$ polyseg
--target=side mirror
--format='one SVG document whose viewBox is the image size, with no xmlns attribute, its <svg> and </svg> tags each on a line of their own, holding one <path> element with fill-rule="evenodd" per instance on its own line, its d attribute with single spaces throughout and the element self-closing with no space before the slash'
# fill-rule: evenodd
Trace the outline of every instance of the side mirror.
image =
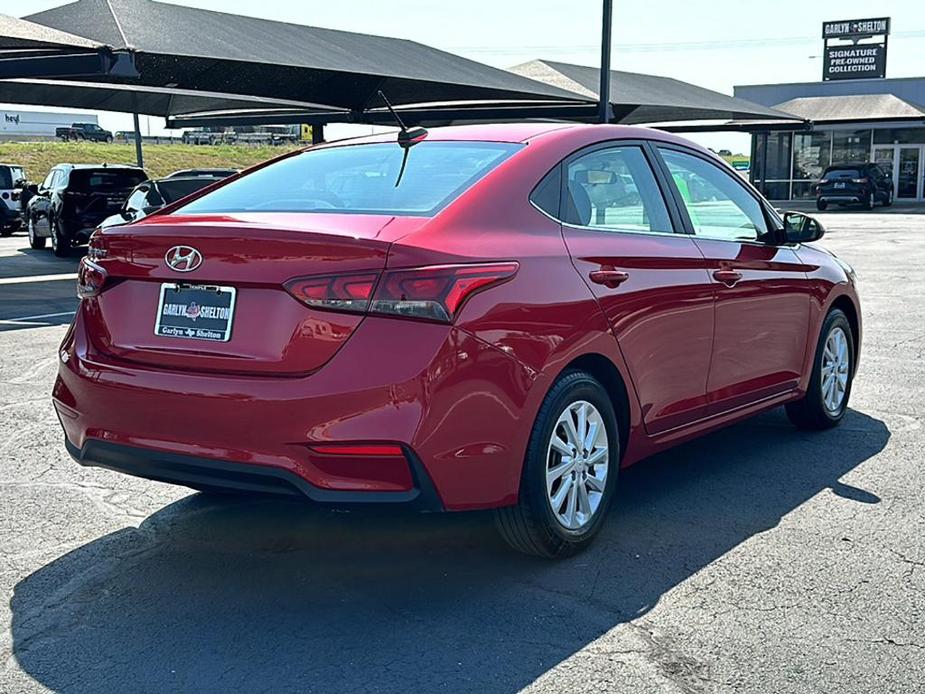
<svg viewBox="0 0 925 694">
<path fill-rule="evenodd" d="M 784 213 L 783 219 L 786 238 L 789 243 L 805 243 L 819 240 L 824 236 L 825 228 L 817 219 L 799 212 L 788 211 Z"/>
</svg>

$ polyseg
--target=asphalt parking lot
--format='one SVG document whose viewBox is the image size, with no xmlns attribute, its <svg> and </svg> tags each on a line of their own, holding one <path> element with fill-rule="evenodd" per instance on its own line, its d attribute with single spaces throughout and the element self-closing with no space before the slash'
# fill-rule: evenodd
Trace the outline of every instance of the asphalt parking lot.
<svg viewBox="0 0 925 694">
<path fill-rule="evenodd" d="M 840 429 L 817 434 L 796 431 L 777 410 L 647 461 L 625 473 L 617 505 L 594 548 L 571 561 L 550 563 L 512 554 L 500 543 L 486 515 L 407 516 L 380 512 L 332 512 L 290 502 L 208 498 L 183 489 L 76 466 L 67 456 L 49 398 L 56 365 L 56 348 L 74 309 L 73 282 L 76 260 L 58 260 L 48 251 L 30 251 L 24 234 L 0 240 L 0 584 L 5 598 L 0 605 L 0 691 L 126 692 L 201 691 L 404 692 L 770 692 L 915 692 L 925 688 L 925 217 L 897 207 L 888 213 L 834 212 L 818 215 L 830 230 L 823 242 L 857 268 L 866 334 L 850 413 Z"/>
</svg>

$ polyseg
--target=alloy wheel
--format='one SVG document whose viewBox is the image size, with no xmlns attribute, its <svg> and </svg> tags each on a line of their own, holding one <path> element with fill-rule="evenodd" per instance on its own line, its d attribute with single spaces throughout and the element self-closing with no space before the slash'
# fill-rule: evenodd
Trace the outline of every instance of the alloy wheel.
<svg viewBox="0 0 925 694">
<path fill-rule="evenodd" d="M 547 499 L 557 521 L 568 530 L 580 530 L 592 521 L 600 506 L 605 491 L 609 465 L 609 445 L 607 433 L 602 416 L 595 406 L 587 401 L 582 400 L 571 403 L 560 415 L 553 430 L 547 450 L 546 481 Z"/>
<path fill-rule="evenodd" d="M 835 327 L 827 337 L 823 353 L 821 386 L 823 403 L 827 411 L 831 414 L 838 414 L 844 402 L 847 390 L 850 367 L 850 360 L 847 337 L 842 327 Z"/>
</svg>

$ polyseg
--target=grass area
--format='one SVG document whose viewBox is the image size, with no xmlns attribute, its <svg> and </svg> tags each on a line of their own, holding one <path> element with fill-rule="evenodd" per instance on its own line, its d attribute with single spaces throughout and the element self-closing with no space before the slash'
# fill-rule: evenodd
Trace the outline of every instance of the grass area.
<svg viewBox="0 0 925 694">
<path fill-rule="evenodd" d="M 0 163 L 23 165 L 30 181 L 41 182 L 53 166 L 62 163 L 84 163 L 135 164 L 134 144 L 113 144 L 82 142 L 16 142 L 12 143 L 0 143 Z M 145 169 L 151 177 L 160 177 L 179 169 L 206 167 L 222 167 L 243 168 L 277 156 L 291 149 L 284 146 L 218 145 L 144 144 Z"/>
</svg>

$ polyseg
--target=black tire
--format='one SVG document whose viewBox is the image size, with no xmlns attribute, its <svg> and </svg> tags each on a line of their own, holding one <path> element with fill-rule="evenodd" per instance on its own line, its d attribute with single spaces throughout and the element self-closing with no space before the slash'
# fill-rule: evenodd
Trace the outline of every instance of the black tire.
<svg viewBox="0 0 925 694">
<path fill-rule="evenodd" d="M 507 543 L 517 551 L 546 558 L 561 558 L 570 556 L 586 548 L 600 529 L 616 490 L 620 457 L 619 430 L 613 405 L 606 390 L 594 377 L 583 371 L 574 370 L 565 372 L 554 384 L 545 398 L 537 416 L 528 444 L 523 467 L 518 504 L 495 510 L 496 527 Z M 608 466 L 604 488 L 598 507 L 587 524 L 578 530 L 569 530 L 556 519 L 548 499 L 546 485 L 547 453 L 549 443 L 561 414 L 572 404 L 582 400 L 591 403 L 601 416 L 607 436 Z"/>
<path fill-rule="evenodd" d="M 822 211 L 826 210 L 828 206 L 828 203 L 824 200 L 821 199 L 816 201 L 817 210 Z"/>
<path fill-rule="evenodd" d="M 11 237 L 14 231 L 13 227 L 4 227 L 0 229 L 0 237 Z"/>
<path fill-rule="evenodd" d="M 105 142 L 108 144 L 112 144 L 113 142 L 113 137 L 110 135 L 105 138 Z"/>
<path fill-rule="evenodd" d="M 27 225 L 29 241 L 30 247 L 35 250 L 40 250 L 46 248 L 46 237 L 40 237 L 35 233 L 34 224 L 34 220 L 31 216 Z"/>
<path fill-rule="evenodd" d="M 786 412 L 791 422 L 798 428 L 812 430 L 824 430 L 836 426 L 841 422 L 848 407 L 854 374 L 856 348 L 850 324 L 844 312 L 839 309 L 832 309 L 824 321 L 817 343 L 812 372 L 807 391 L 803 399 L 786 404 Z M 823 357 L 827 339 L 836 328 L 840 328 L 847 339 L 848 364 L 847 383 L 841 404 L 835 412 L 831 411 L 824 405 L 822 383 Z"/>
<path fill-rule="evenodd" d="M 893 202 L 893 191 L 891 188 L 887 193 L 883 206 L 886 207 L 892 206 Z"/>
<path fill-rule="evenodd" d="M 51 234 L 53 254 L 57 257 L 62 258 L 69 257 L 71 252 L 71 242 L 62 229 L 58 219 L 50 219 L 49 223 Z"/>
</svg>

